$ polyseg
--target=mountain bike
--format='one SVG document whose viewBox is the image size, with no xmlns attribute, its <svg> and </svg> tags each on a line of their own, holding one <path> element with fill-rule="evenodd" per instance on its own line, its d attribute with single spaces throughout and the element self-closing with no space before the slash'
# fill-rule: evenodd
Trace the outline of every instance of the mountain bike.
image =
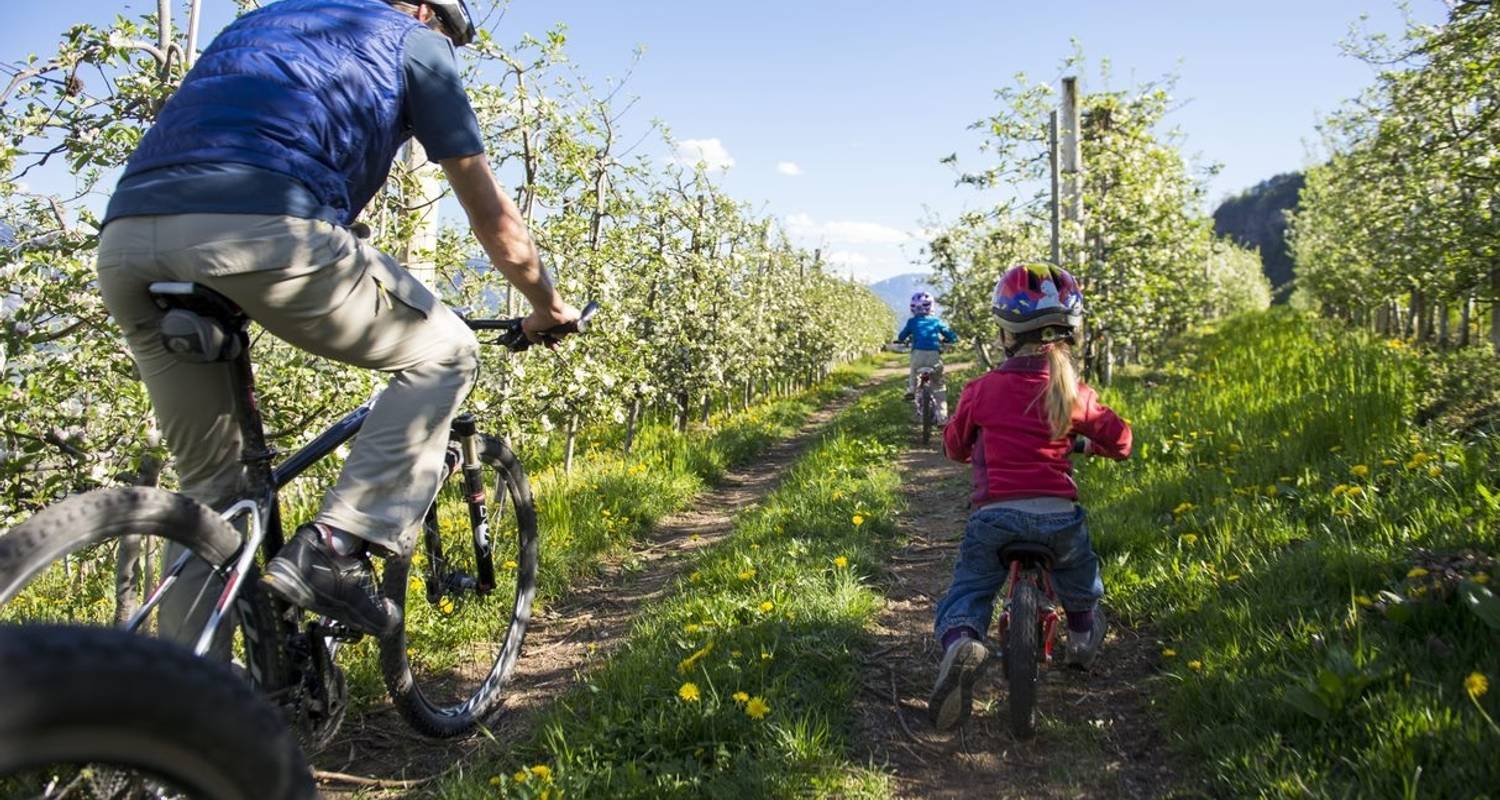
<svg viewBox="0 0 1500 800">
<path fill-rule="evenodd" d="M 226 665 L 198 657 L 173 643 L 107 627 L 0 625 L 0 768 L 0 797 L 51 800 L 98 798 L 212 798 L 216 800 L 313 800 L 318 795 L 309 768 L 281 713 Z"/>
<path fill-rule="evenodd" d="M 342 644 L 358 642 L 363 635 L 333 620 L 311 618 L 259 588 L 258 570 L 284 543 L 279 493 L 287 484 L 356 436 L 374 406 L 378 393 L 282 461 L 268 444 L 255 394 L 247 316 L 230 299 L 194 282 L 157 282 L 149 290 L 164 314 L 161 325 L 167 350 L 195 362 L 229 362 L 246 474 L 239 496 L 212 507 L 168 491 L 142 487 L 98 489 L 54 504 L 0 537 L 0 612 L 11 618 L 108 623 L 111 611 L 128 631 L 146 633 L 163 627 L 159 610 L 170 591 L 192 602 L 182 618 L 194 624 L 193 652 L 231 658 L 243 666 L 251 682 L 281 707 L 310 751 L 319 749 L 335 734 L 347 707 L 346 677 L 334 660 Z M 379 668 L 393 703 L 413 728 L 430 737 L 466 735 L 501 709 L 503 688 L 519 656 L 535 595 L 538 552 L 536 512 L 524 469 L 504 440 L 482 433 L 473 415 L 461 413 L 452 423 L 443 485 L 423 518 L 421 544 L 410 557 L 387 557 L 380 576 L 381 593 L 403 611 L 403 628 L 377 642 Z M 114 570 L 98 568 L 109 557 L 144 552 L 149 556 L 135 562 L 140 573 L 152 571 L 151 552 L 176 545 L 182 554 L 162 561 L 161 576 L 121 587 Z M 472 330 L 499 332 L 493 342 L 518 353 L 530 346 L 518 319 L 465 320 Z M 599 306 L 590 302 L 577 322 L 542 333 L 547 344 L 585 330 Z M 498 573 L 495 529 L 511 532 Z M 212 576 L 207 580 L 183 580 L 190 566 Z"/>
<path fill-rule="evenodd" d="M 919 368 L 917 372 L 917 383 L 914 400 L 921 424 L 923 445 L 930 445 L 932 430 L 939 416 L 937 401 L 933 386 L 941 377 L 941 366 Z"/>
</svg>

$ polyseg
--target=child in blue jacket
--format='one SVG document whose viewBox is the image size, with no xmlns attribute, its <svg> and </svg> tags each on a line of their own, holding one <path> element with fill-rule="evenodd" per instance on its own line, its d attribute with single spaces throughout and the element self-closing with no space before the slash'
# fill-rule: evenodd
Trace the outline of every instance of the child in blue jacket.
<svg viewBox="0 0 1500 800">
<path fill-rule="evenodd" d="M 943 376 L 940 352 L 942 343 L 955 343 L 958 339 L 957 334 L 941 320 L 932 315 L 933 299 L 929 293 L 921 290 L 912 296 L 909 307 L 912 314 L 895 341 L 899 343 L 911 342 L 910 365 L 907 400 L 914 398 L 918 370 L 930 367 L 933 371 L 932 383 L 938 411 L 938 425 L 945 423 L 947 414 L 946 387 Z"/>
</svg>

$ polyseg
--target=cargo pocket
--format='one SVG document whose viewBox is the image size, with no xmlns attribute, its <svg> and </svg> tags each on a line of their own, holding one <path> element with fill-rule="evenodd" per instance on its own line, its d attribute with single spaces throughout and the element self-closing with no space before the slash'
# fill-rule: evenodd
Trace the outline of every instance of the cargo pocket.
<svg viewBox="0 0 1500 800">
<path fill-rule="evenodd" d="M 439 301 L 421 282 L 387 256 L 362 244 L 359 246 L 374 255 L 367 269 L 366 277 L 375 283 L 376 307 L 374 311 L 377 317 L 387 313 L 398 306 L 405 306 L 426 319 L 438 308 Z"/>
</svg>

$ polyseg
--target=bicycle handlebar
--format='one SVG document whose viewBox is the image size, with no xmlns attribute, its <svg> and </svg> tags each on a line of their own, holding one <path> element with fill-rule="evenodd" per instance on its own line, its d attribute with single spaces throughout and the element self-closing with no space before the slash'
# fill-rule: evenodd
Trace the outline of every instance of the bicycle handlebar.
<svg viewBox="0 0 1500 800">
<path fill-rule="evenodd" d="M 525 351 L 534 343 L 525 334 L 522 327 L 523 317 L 505 319 L 464 319 L 470 329 L 478 331 L 496 330 L 501 332 L 500 337 L 494 341 L 513 352 Z M 538 332 L 542 343 L 551 346 L 561 341 L 566 335 L 586 333 L 594 316 L 600 309 L 600 305 L 595 301 L 591 301 L 581 310 L 578 320 Z"/>
</svg>

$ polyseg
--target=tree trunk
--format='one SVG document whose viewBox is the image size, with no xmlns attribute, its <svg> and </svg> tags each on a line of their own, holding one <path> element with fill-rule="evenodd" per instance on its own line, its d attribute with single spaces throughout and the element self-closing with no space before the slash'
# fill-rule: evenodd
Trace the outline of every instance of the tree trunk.
<svg viewBox="0 0 1500 800">
<path fill-rule="evenodd" d="M 993 367 L 991 356 L 983 339 L 976 336 L 974 343 L 975 354 L 979 361 L 983 370 L 988 371 Z"/>
<path fill-rule="evenodd" d="M 1411 290 L 1409 304 L 1409 312 L 1404 337 L 1420 341 L 1422 332 L 1422 321 L 1424 317 L 1423 296 L 1419 290 Z"/>
<path fill-rule="evenodd" d="M 147 563 L 142 550 L 143 537 L 136 535 L 122 536 L 117 553 L 115 586 L 116 606 L 114 623 L 117 627 L 126 624 L 139 610 L 145 589 L 149 584 Z M 163 460 L 153 454 L 147 453 L 142 457 L 139 469 L 134 481 L 134 485 L 153 487 L 157 485 L 163 464 Z"/>
<path fill-rule="evenodd" d="M 1471 343 L 1471 329 L 1474 306 L 1474 299 L 1471 295 L 1464 299 L 1460 311 L 1461 322 L 1459 336 L 1459 346 L 1466 349 Z"/>
<path fill-rule="evenodd" d="M 1438 343 L 1441 348 L 1445 349 L 1450 346 L 1450 333 L 1449 310 L 1447 302 L 1438 303 L 1437 309 L 1438 335 Z"/>
<path fill-rule="evenodd" d="M 1490 315 L 1490 333 L 1489 337 L 1493 348 L 1496 354 L 1500 356 L 1500 267 L 1491 272 L 1490 300 L 1491 304 Z"/>
<path fill-rule="evenodd" d="M 1112 380 L 1114 362 L 1113 343 L 1107 336 L 1103 341 L 1098 359 L 1100 380 L 1102 385 L 1109 386 Z"/>
<path fill-rule="evenodd" d="M 577 417 L 570 414 L 566 427 L 566 438 L 564 464 L 564 474 L 570 474 L 574 457 L 577 434 Z"/>
<path fill-rule="evenodd" d="M 704 395 L 702 406 L 700 420 L 701 424 L 707 424 L 711 415 L 712 403 L 712 396 L 711 393 Z"/>
<path fill-rule="evenodd" d="M 629 456 L 632 450 L 636 434 L 641 408 L 641 400 L 638 394 L 632 400 L 629 408 L 624 443 L 624 455 Z"/>
</svg>

